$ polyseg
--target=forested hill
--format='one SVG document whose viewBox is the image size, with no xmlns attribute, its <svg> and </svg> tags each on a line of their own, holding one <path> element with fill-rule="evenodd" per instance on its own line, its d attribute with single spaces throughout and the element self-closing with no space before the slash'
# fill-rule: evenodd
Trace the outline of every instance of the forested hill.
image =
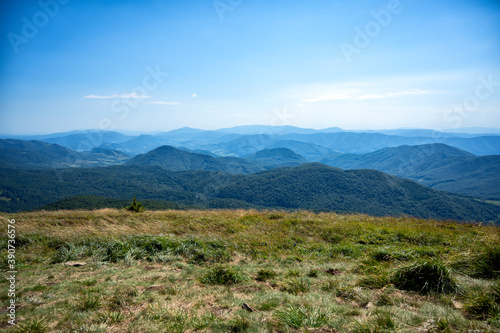
<svg viewBox="0 0 500 333">
<path fill-rule="evenodd" d="M 405 214 L 422 217 L 442 219 L 447 218 L 461 220 L 497 220 L 500 213 L 500 207 L 484 204 L 468 198 L 445 192 L 438 191 L 422 186 L 415 182 L 389 175 L 379 171 L 371 170 L 343 170 L 314 163 L 291 168 L 276 169 L 256 174 L 248 175 L 240 181 L 225 187 L 218 193 L 218 197 L 235 199 L 270 208 L 295 208 L 319 210 L 333 210 L 366 213 L 372 215 L 398 215 Z"/>
<path fill-rule="evenodd" d="M 500 155 L 482 156 L 476 156 L 463 150 L 443 144 L 430 144 L 417 146 L 401 146 L 393 148 L 385 148 L 374 152 L 363 154 L 332 154 L 319 161 L 328 165 L 345 169 L 373 169 L 385 172 L 400 177 L 416 180 L 421 184 L 436 189 L 480 197 L 500 199 Z"/>
<path fill-rule="evenodd" d="M 224 172 L 196 171 L 172 172 L 156 166 L 116 166 L 103 168 L 46 170 L 24 170 L 0 169 L 0 210 L 8 212 L 33 209 L 63 199 L 76 196 L 87 195 L 130 200 L 134 195 L 139 199 L 163 200 L 203 208 L 258 208 L 301 209 L 346 212 L 359 212 L 377 216 L 406 214 L 419 217 L 468 221 L 498 221 L 500 207 L 483 203 L 473 199 L 427 188 L 414 182 L 371 170 L 355 170 L 347 171 L 319 164 L 306 164 L 296 167 L 280 168 L 249 175 L 232 175 Z"/>
<path fill-rule="evenodd" d="M 167 170 L 176 171 L 199 170 L 218 171 L 222 171 L 230 173 L 250 173 L 263 170 L 262 166 L 256 163 L 239 158 L 221 157 L 216 157 L 184 151 L 171 146 L 162 146 L 145 154 L 139 155 L 128 161 L 126 165 L 159 166 Z"/>
</svg>

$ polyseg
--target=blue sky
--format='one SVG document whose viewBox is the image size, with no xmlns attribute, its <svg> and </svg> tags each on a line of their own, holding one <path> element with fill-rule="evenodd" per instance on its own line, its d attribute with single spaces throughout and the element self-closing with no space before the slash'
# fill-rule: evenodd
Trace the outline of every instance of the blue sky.
<svg viewBox="0 0 500 333">
<path fill-rule="evenodd" d="M 250 124 L 279 125 L 319 128 L 338 126 L 347 129 L 377 129 L 411 127 L 440 129 L 477 126 L 500 127 L 500 1 L 430 0 L 284 1 L 243 0 L 135 1 L 20 0 L 1 4 L 0 133 L 14 134 L 41 133 L 93 128 L 146 131 L 169 130 L 186 126 L 208 129 Z"/>
</svg>

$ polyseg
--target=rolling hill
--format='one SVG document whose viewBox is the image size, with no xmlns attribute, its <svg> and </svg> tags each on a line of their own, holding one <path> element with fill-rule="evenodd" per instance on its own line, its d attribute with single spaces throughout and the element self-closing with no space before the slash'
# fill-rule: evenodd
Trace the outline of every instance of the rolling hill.
<svg viewBox="0 0 500 333">
<path fill-rule="evenodd" d="M 5 168 L 42 169 L 51 169 L 75 167 L 92 167 L 122 164 L 130 158 L 121 152 L 102 149 L 94 149 L 89 152 L 78 152 L 62 146 L 38 141 L 26 141 L 20 140 L 9 139 L 5 140 L 0 140 L 0 166 Z"/>
<path fill-rule="evenodd" d="M 217 171 L 168 171 L 160 167 L 140 165 L 85 169 L 37 170 L 22 170 L 0 169 L 0 211 L 11 212 L 33 209 L 66 198 L 78 196 L 97 196 L 129 200 L 134 196 L 141 200 L 148 199 L 174 202 L 201 208 L 253 208 L 302 209 L 323 211 L 358 212 L 374 215 L 399 215 L 406 214 L 418 217 L 467 221 L 499 221 L 500 207 L 483 203 L 473 199 L 424 187 L 414 182 L 372 170 L 358 170 L 346 171 L 316 163 L 284 168 L 279 168 L 248 175 L 234 175 Z"/>
<path fill-rule="evenodd" d="M 226 157 L 217 157 L 201 154 L 193 153 L 178 149 L 171 146 L 162 146 L 153 150 L 146 154 L 136 156 L 126 163 L 130 165 L 159 166 L 167 170 L 176 171 L 198 170 L 223 171 L 234 174 L 255 172 L 263 170 L 263 167 L 258 164 L 243 159 Z"/>
<path fill-rule="evenodd" d="M 497 220 L 500 208 L 480 203 L 474 200 L 449 193 L 434 190 L 420 185 L 412 181 L 388 175 L 382 172 L 373 170 L 350 170 L 346 171 L 316 163 L 303 165 L 293 168 L 282 168 L 245 176 L 242 180 L 221 189 L 217 196 L 221 198 L 230 198 L 247 202 L 258 206 L 270 208 L 292 208 L 349 212 L 360 212 L 372 215 L 397 215 L 406 214 L 420 217 L 441 219 L 445 217 L 453 219 L 462 220 L 488 219 Z"/>
<path fill-rule="evenodd" d="M 300 155 L 289 149 L 285 148 L 274 148 L 272 149 L 266 149 L 258 152 L 253 155 L 247 157 L 248 160 L 254 161 L 263 165 L 268 169 L 279 167 L 291 166 L 295 166 L 303 164 L 310 162 Z"/>
<path fill-rule="evenodd" d="M 478 157 L 463 150 L 442 144 L 430 144 L 417 146 L 402 146 L 394 148 L 386 148 L 370 153 L 358 155 L 354 154 L 334 155 L 327 156 L 319 162 L 344 169 L 373 169 L 385 172 L 400 177 L 409 178 L 432 188 L 464 194 L 497 199 L 500 198 L 500 155 L 495 155 Z"/>
</svg>

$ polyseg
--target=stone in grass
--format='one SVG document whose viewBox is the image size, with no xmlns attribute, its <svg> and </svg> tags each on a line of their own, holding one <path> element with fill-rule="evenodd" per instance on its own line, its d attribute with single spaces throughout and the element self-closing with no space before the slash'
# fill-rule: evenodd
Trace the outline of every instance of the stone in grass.
<svg viewBox="0 0 500 333">
<path fill-rule="evenodd" d="M 245 303 L 242 304 L 242 309 L 243 309 L 249 312 L 257 312 L 254 309 L 247 304 Z"/>
<path fill-rule="evenodd" d="M 83 266 L 87 264 L 86 262 L 82 262 L 68 261 L 69 262 L 65 262 L 64 265 L 74 267 L 78 267 Z"/>
<path fill-rule="evenodd" d="M 330 268 L 326 270 L 325 273 L 332 275 L 338 275 L 342 273 L 342 271 L 338 269 Z"/>
</svg>

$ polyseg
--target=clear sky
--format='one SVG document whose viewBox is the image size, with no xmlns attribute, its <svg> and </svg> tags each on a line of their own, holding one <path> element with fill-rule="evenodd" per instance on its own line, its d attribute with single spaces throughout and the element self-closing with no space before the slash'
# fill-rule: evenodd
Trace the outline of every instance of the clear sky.
<svg viewBox="0 0 500 333">
<path fill-rule="evenodd" d="M 412 127 L 436 129 L 479 126 L 500 127 L 500 1 L 442 0 L 227 0 L 139 1 L 17 0 L 2 2 L 0 22 L 0 133 L 13 134 L 45 133 L 82 129 L 125 129 L 143 131 L 169 130 L 186 126 L 208 129 L 250 124 L 283 125 L 316 128 L 374 129 Z"/>
</svg>

